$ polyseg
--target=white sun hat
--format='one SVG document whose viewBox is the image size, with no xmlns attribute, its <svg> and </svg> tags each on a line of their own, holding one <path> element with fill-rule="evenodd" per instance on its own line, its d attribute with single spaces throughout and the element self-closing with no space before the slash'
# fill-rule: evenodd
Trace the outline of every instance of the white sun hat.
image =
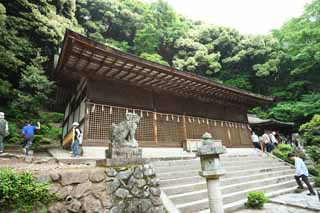
<svg viewBox="0 0 320 213">
<path fill-rule="evenodd" d="M 75 126 L 79 126 L 79 123 L 77 122 L 73 122 L 73 124 L 71 125 Z"/>
</svg>

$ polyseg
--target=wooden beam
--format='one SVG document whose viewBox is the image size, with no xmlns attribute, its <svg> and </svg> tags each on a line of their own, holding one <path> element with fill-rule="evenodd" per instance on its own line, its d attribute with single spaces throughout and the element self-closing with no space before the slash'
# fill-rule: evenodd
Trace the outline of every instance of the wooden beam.
<svg viewBox="0 0 320 213">
<path fill-rule="evenodd" d="M 109 77 L 113 78 L 117 75 L 121 73 L 123 71 L 123 67 L 127 65 L 127 62 L 122 62 L 124 63 L 120 66 L 122 67 L 117 68 L 120 69 L 116 72 L 110 75 L 112 76 Z"/>
</svg>

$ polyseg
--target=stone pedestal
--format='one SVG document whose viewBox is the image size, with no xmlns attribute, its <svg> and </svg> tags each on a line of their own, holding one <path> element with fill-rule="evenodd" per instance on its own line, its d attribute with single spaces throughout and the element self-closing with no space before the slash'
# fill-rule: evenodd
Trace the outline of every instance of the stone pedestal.
<svg viewBox="0 0 320 213">
<path fill-rule="evenodd" d="M 211 213 L 224 213 L 223 207 L 222 196 L 221 192 L 219 179 L 225 172 L 220 163 L 219 155 L 226 152 L 225 146 L 223 147 L 221 142 L 213 142 L 212 137 L 209 133 L 205 133 L 202 138 L 203 138 L 203 145 L 198 150 L 197 154 L 200 158 L 202 171 L 198 172 L 201 176 L 206 178 L 208 191 L 209 204 Z"/>
<path fill-rule="evenodd" d="M 132 165 L 141 165 L 147 163 L 145 162 L 147 161 L 142 158 L 142 149 L 136 148 L 127 147 L 115 146 L 110 145 L 108 150 L 106 150 L 106 165 L 112 167 L 118 167 Z"/>
</svg>

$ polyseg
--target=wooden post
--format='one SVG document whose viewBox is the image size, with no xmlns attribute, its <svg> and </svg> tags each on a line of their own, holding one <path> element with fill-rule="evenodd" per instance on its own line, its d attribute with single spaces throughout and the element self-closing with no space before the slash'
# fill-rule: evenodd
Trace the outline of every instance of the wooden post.
<svg viewBox="0 0 320 213">
<path fill-rule="evenodd" d="M 186 142 L 187 138 L 187 133 L 186 122 L 186 118 L 184 114 L 183 116 L 183 137 Z"/>
<path fill-rule="evenodd" d="M 153 125 L 154 131 L 154 138 L 155 144 L 158 144 L 158 138 L 157 123 L 157 116 L 155 111 L 154 113 Z"/>
</svg>

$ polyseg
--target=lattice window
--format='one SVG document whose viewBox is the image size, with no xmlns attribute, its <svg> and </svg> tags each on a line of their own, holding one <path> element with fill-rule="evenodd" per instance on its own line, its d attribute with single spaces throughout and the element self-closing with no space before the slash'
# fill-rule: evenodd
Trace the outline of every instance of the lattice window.
<svg viewBox="0 0 320 213">
<path fill-rule="evenodd" d="M 213 134 L 213 131 L 210 125 L 210 120 L 205 118 L 200 118 L 196 117 L 186 116 L 186 122 L 187 134 L 187 138 L 192 139 L 200 139 L 205 132 L 209 132 L 209 133 Z"/>
<path fill-rule="evenodd" d="M 134 112 L 141 116 L 142 115 L 141 119 L 138 125 L 136 136 L 138 141 L 154 141 L 153 128 L 153 114 L 150 112 L 146 113 L 139 110 L 127 109 L 123 108 L 104 105 L 94 104 L 90 103 L 88 109 L 89 113 L 88 115 L 89 119 L 88 128 L 88 139 L 107 141 L 110 141 L 111 137 L 112 123 L 119 123 L 125 119 L 126 112 Z"/>
<path fill-rule="evenodd" d="M 184 140 L 183 133 L 183 123 L 182 116 L 172 115 L 162 114 L 158 114 L 157 112 L 157 122 L 158 138 L 158 142 L 161 143 L 180 143 Z"/>
</svg>

